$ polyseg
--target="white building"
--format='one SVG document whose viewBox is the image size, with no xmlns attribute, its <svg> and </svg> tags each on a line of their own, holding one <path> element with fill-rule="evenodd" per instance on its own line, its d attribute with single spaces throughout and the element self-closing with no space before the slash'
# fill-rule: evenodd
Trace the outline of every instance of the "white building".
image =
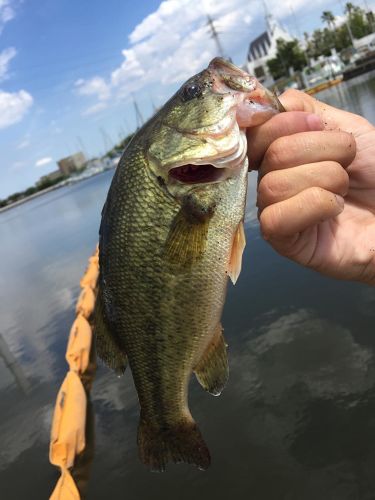
<svg viewBox="0 0 375 500">
<path fill-rule="evenodd" d="M 281 38 L 287 41 L 291 41 L 294 39 L 287 30 L 286 31 L 268 11 L 265 17 L 267 30 L 251 42 L 248 51 L 247 61 L 244 66 L 244 69 L 251 74 L 257 77 L 260 82 L 267 86 L 272 85 L 274 81 L 267 67 L 267 61 L 275 57 L 277 52 L 277 40 Z"/>
<path fill-rule="evenodd" d="M 356 51 L 364 53 L 375 50 L 375 33 L 372 33 L 360 39 L 354 39 L 354 47 L 358 50 Z"/>
</svg>

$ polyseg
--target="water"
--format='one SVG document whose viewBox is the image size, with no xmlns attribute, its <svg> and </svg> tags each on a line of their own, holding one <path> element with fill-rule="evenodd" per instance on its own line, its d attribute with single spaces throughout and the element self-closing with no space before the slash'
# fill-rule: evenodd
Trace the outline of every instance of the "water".
<svg viewBox="0 0 375 500">
<path fill-rule="evenodd" d="M 166 474 L 152 474 L 139 463 L 135 442 L 138 417 L 138 405 L 130 370 L 120 379 L 103 366 L 99 366 L 92 392 L 93 414 L 90 430 L 95 429 L 95 447 L 89 439 L 88 452 L 77 473 L 84 479 L 90 477 L 85 489 L 88 499 L 159 499 L 167 500 L 249 498 L 257 500 L 369 500 L 375 498 L 375 289 L 363 285 L 330 280 L 281 258 L 260 238 L 253 205 L 255 179 L 252 177 L 246 228 L 248 245 L 245 252 L 243 272 L 236 287 L 230 286 L 223 319 L 229 350 L 231 373 L 228 385 L 220 398 L 211 397 L 192 380 L 190 395 L 191 409 L 211 450 L 212 466 L 204 473 L 186 465 L 170 466 Z M 0 358 L 0 479 L 2 500 L 49 498 L 59 474 L 48 462 L 48 447 L 52 407 L 67 368 L 64 355 L 68 333 L 74 317 L 74 307 L 79 291 L 79 280 L 96 243 L 101 209 L 112 173 L 106 173 L 73 186 L 54 191 L 0 215 L 1 303 L 0 350 L 11 352 L 17 362 L 10 367 Z M 363 115 L 375 123 L 375 79 L 360 77 L 320 94 L 319 98 Z"/>
</svg>

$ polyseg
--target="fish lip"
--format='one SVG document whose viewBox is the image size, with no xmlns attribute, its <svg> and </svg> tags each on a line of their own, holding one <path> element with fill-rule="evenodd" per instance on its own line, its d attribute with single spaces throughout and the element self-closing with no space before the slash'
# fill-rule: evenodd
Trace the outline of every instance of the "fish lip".
<svg viewBox="0 0 375 500">
<path fill-rule="evenodd" d="M 214 57 L 216 58 L 212 59 L 210 63 L 209 62 L 208 70 L 215 70 L 220 72 L 223 70 L 231 72 L 234 75 L 239 75 L 237 76 L 247 77 L 251 76 L 251 75 L 232 63 L 228 60 L 221 57 Z"/>
<path fill-rule="evenodd" d="M 214 58 L 209 65 L 208 71 L 210 71 L 215 75 L 214 80 L 213 89 L 220 93 L 224 93 L 223 91 L 228 90 L 229 92 L 250 93 L 255 91 L 260 86 L 256 78 L 233 64 L 231 62 L 221 58 Z"/>
</svg>

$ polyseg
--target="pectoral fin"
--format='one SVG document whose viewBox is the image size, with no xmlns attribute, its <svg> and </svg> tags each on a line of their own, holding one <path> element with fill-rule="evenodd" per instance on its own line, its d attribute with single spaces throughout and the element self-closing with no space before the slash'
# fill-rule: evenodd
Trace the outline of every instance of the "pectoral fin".
<svg viewBox="0 0 375 500">
<path fill-rule="evenodd" d="M 116 373 L 121 374 L 125 371 L 127 364 L 127 356 L 116 340 L 109 328 L 108 322 L 105 313 L 101 291 L 99 290 L 97 296 L 94 313 L 94 331 L 96 343 L 96 349 L 98 357 L 110 368 L 114 370 Z"/>
<path fill-rule="evenodd" d="M 178 264 L 182 267 L 187 267 L 193 264 L 202 258 L 206 245 L 209 220 L 197 221 L 192 221 L 188 219 L 183 210 L 180 210 L 172 224 L 165 246 L 165 254 L 168 260 L 173 263 Z"/>
<path fill-rule="evenodd" d="M 223 335 L 223 330 L 221 324 L 219 324 L 212 340 L 194 370 L 197 379 L 203 388 L 207 391 L 216 396 L 220 395 L 228 379 L 229 373 L 227 354 L 227 347 Z"/>
<path fill-rule="evenodd" d="M 181 204 L 181 208 L 175 217 L 168 236 L 165 247 L 165 253 L 169 261 L 173 263 L 178 264 L 182 267 L 188 267 L 201 259 L 206 248 L 207 236 L 210 221 L 215 212 L 216 206 L 216 199 L 211 193 L 203 192 L 199 189 L 183 197 Z"/>
<path fill-rule="evenodd" d="M 241 221 L 238 226 L 234 236 L 228 270 L 228 274 L 230 277 L 233 284 L 235 284 L 240 274 L 242 265 L 242 257 L 243 253 L 246 243 L 243 221 Z"/>
</svg>

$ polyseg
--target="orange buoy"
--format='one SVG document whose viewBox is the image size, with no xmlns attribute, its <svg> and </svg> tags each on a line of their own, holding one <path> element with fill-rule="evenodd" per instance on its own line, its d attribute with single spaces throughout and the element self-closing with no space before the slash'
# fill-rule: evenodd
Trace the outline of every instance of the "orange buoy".
<svg viewBox="0 0 375 500">
<path fill-rule="evenodd" d="M 71 369 L 78 373 L 82 373 L 86 371 L 89 361 L 92 338 L 92 329 L 87 319 L 81 314 L 78 315 L 72 326 L 70 333 L 66 354 L 66 359 Z"/>
<path fill-rule="evenodd" d="M 57 397 L 52 425 L 50 447 L 50 462 L 54 465 L 64 468 L 69 468 L 73 466 L 75 456 L 83 450 L 85 446 L 86 395 L 78 374 L 73 371 L 69 371 L 66 376 L 60 389 Z"/>
<path fill-rule="evenodd" d="M 95 293 L 90 286 L 85 286 L 82 290 L 79 297 L 77 302 L 76 309 L 77 314 L 81 314 L 87 319 L 89 318 L 93 311 L 95 304 Z"/>
<path fill-rule="evenodd" d="M 58 393 L 54 410 L 51 433 L 49 457 L 51 464 L 60 467 L 61 475 L 49 500 L 80 500 L 80 495 L 78 489 L 69 470 L 74 464 L 75 457 L 85 449 L 86 416 L 87 400 L 86 392 L 90 387 L 85 383 L 86 391 L 82 382 L 89 366 L 92 341 L 92 328 L 89 321 L 95 306 L 97 282 L 99 272 L 98 247 L 94 254 L 89 260 L 89 265 L 80 283 L 82 288 L 76 307 L 77 316 L 71 328 L 66 353 L 66 360 L 70 367 Z M 91 380 L 93 373 L 88 370 Z"/>
<path fill-rule="evenodd" d="M 50 495 L 50 500 L 80 500 L 80 495 L 72 477 L 67 469 L 63 470 L 61 475 L 51 496 Z"/>
</svg>

